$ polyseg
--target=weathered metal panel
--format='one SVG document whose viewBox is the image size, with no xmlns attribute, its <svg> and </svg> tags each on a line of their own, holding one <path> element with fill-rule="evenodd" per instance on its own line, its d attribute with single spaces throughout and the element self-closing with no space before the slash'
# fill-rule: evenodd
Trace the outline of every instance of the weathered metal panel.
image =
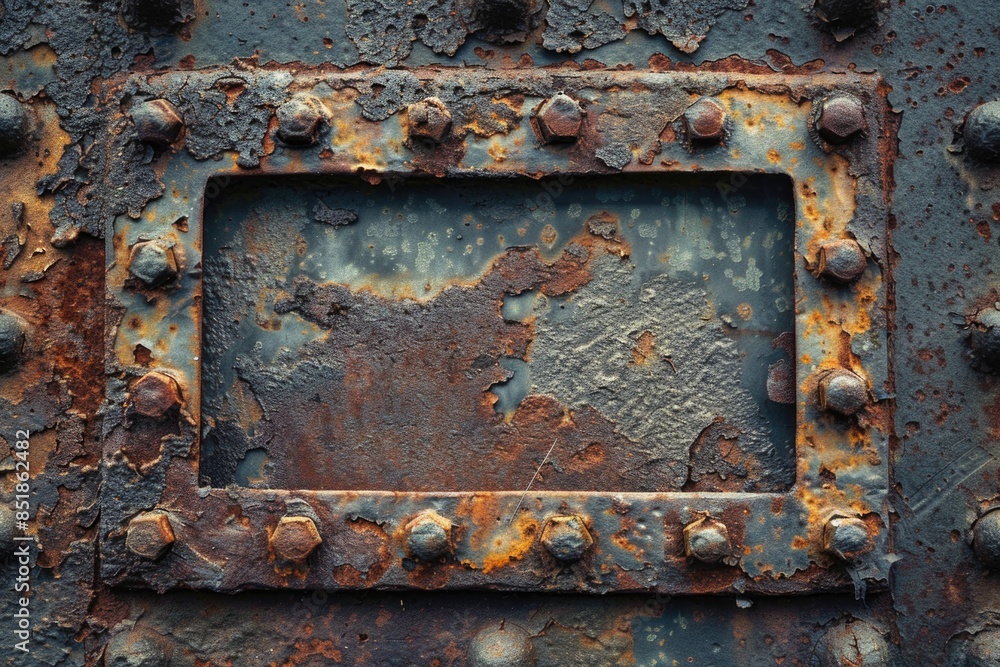
<svg viewBox="0 0 1000 667">
<path fill-rule="evenodd" d="M 999 12 L 994 3 L 812 2 L 553 0 L 257 3 L 175 0 L 42 4 L 9 0 L 0 5 L 0 229 L 3 261 L 0 325 L 0 539 L 7 554 L 0 620 L 11 664 L 120 665 L 464 664 L 993 665 L 998 644 L 997 383 L 996 184 L 1000 113 L 994 110 Z"/>
</svg>

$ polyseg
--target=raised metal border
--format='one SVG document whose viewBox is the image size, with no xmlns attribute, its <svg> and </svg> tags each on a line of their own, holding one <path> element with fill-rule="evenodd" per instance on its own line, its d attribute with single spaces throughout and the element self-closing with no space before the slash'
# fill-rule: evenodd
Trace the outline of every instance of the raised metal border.
<svg viewBox="0 0 1000 667">
<path fill-rule="evenodd" d="M 328 102 L 334 121 L 320 144 L 309 148 L 284 147 L 274 138 L 275 121 L 262 137 L 259 166 L 247 155 L 228 154 L 220 161 L 198 159 L 179 145 L 151 158 L 167 190 L 135 219 L 123 216 L 109 222 L 107 288 L 110 302 L 107 407 L 101 502 L 101 570 L 105 583 L 168 589 L 176 587 L 230 591 L 254 588 L 508 589 L 600 592 L 637 590 L 670 593 L 813 593 L 888 580 L 888 436 L 890 432 L 886 257 L 884 248 L 887 201 L 885 163 L 879 156 L 889 146 L 884 97 L 878 77 L 857 75 L 790 76 L 716 72 L 700 73 L 554 70 L 517 70 L 517 76 L 486 70 L 447 70 L 399 74 L 427 97 L 461 87 L 468 98 L 523 95 L 522 119 L 505 134 L 479 139 L 458 119 L 452 132 L 466 149 L 458 154 L 407 141 L 405 106 L 378 120 L 367 118 L 358 102 L 385 73 L 236 68 L 163 74 L 121 81 L 132 99 L 170 98 L 185 112 L 177 92 L 185 88 L 237 91 L 247 85 L 277 105 L 296 91 L 311 90 Z M 796 216 L 797 475 L 794 487 L 786 494 L 529 493 L 513 522 L 506 522 L 521 493 L 369 493 L 200 488 L 198 481 L 201 207 L 217 180 L 244 174 L 359 173 L 371 179 L 431 173 L 443 177 L 615 173 L 697 171 L 783 173 L 793 179 Z M 173 432 L 138 426 L 129 417 L 129 389 L 154 369 L 177 380 L 184 401 Z M 129 251 L 136 243 L 154 238 L 173 242 L 185 268 L 175 288 L 155 294 L 127 289 Z M 579 141 L 568 147 L 549 146 L 537 138 L 530 117 L 533 109 L 559 90 L 583 102 L 586 117 Z M 824 414 L 816 405 L 817 379 L 826 371 L 845 367 L 867 379 L 874 402 L 852 418 Z M 869 268 L 854 286 L 834 286 L 810 274 L 821 242 L 855 237 L 870 254 Z M 817 136 L 816 107 L 825 97 L 846 91 L 864 102 L 867 130 L 848 143 L 834 147 Z M 453 521 L 454 554 L 438 562 L 422 563 L 407 556 L 405 524 L 427 509 Z M 552 515 L 581 515 L 596 542 L 583 558 L 571 565 L 550 557 L 538 543 L 542 529 Z M 310 516 L 324 541 L 302 566 L 291 567 L 277 559 L 269 540 L 284 515 Z M 717 146 L 689 146 L 678 121 L 685 109 L 704 95 L 716 98 L 730 115 L 725 142 Z M 734 558 L 711 566 L 685 555 L 683 528 L 706 514 L 726 524 Z M 830 519 L 857 516 L 871 532 L 872 550 L 844 563 L 825 544 Z M 126 546 L 130 522 L 151 512 L 167 517 L 173 539 L 164 552 L 143 556 Z M 629 142 L 629 122 L 666 128 L 651 155 L 641 141 Z M 238 101 L 218 109 L 219 132 L 240 113 Z M 154 351 L 153 367 L 136 365 L 133 352 L 138 344 Z M 502 162 L 486 152 L 491 142 L 505 148 Z M 111 131 L 134 132 L 126 122 Z"/>
</svg>

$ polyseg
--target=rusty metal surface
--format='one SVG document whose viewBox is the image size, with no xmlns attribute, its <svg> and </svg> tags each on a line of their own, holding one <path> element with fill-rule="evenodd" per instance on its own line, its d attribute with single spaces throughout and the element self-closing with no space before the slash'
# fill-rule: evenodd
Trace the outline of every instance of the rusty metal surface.
<svg viewBox="0 0 1000 667">
<path fill-rule="evenodd" d="M 489 664 L 498 651 L 509 664 L 985 665 L 1000 651 L 997 584 L 997 293 L 994 274 L 998 131 L 996 100 L 997 7 L 989 2 L 921 5 L 825 0 L 784 3 L 586 1 L 262 3 L 220 2 L 35 3 L 7 0 L 0 7 L 0 227 L 3 261 L 0 325 L 0 542 L 9 555 L 22 545 L 13 511 L 30 462 L 30 549 L 3 564 L 4 588 L 30 582 L 30 605 L 11 594 L 0 597 L 0 623 L 11 664 L 68 665 Z M 676 263 L 640 277 L 671 296 L 651 303 L 621 287 L 643 266 L 627 217 L 651 206 L 600 205 L 579 220 L 490 246 L 459 271 L 436 261 L 421 283 L 286 267 L 293 251 L 350 263 L 339 244 L 308 236 L 373 229 L 369 217 L 317 192 L 348 181 L 355 191 L 426 191 L 475 178 L 583 199 L 564 179 L 616 193 L 659 175 L 658 186 L 696 191 L 700 178 L 724 184 L 705 225 L 712 240 L 742 196 L 751 210 L 791 199 L 794 336 L 775 317 L 745 337 L 766 301 L 732 300 L 747 265 L 705 267 L 708 279 L 686 292 Z M 426 427 L 439 408 L 414 405 L 362 447 L 365 427 L 345 400 L 340 426 L 278 420 L 277 413 L 316 418 L 311 394 L 339 397 L 328 373 L 347 363 L 361 370 L 381 416 L 402 396 L 455 397 L 441 432 Z M 630 380 L 657 398 L 706 395 L 676 430 L 642 419 L 643 405 L 597 391 L 588 376 L 637 361 Z M 594 317 L 561 322 L 538 310 L 541 300 L 606 309 L 619 296 L 650 310 L 607 309 L 628 330 L 622 352 L 578 360 L 564 348 L 603 335 Z M 204 228 L 268 187 L 303 211 L 227 242 Z M 714 308 L 701 333 L 665 348 L 657 343 L 697 323 L 664 314 L 693 304 Z M 351 432 L 361 460 L 339 462 L 323 444 Z M 697 341 L 723 348 L 717 363 L 686 366 L 681 354 L 702 355 Z M 20 609 L 30 609 L 30 654 L 14 647 Z M 420 366 L 453 370 L 445 384 L 420 383 Z M 414 348 L 389 361 L 388 325 Z M 268 332 L 256 357 L 241 326 Z M 339 333 L 356 343 L 354 353 L 324 342 Z M 639 471 L 617 455 L 638 443 Z M 667 235 L 664 248 L 684 248 L 692 237 Z M 730 178 L 756 173 L 746 194 Z M 790 447 L 779 433 L 795 422 Z"/>
</svg>

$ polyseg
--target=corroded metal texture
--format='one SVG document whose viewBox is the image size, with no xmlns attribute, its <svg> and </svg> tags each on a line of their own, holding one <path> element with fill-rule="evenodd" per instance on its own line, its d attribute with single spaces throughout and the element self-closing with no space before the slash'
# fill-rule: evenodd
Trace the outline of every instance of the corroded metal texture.
<svg viewBox="0 0 1000 667">
<path fill-rule="evenodd" d="M 907 665 L 990 666 L 1000 651 L 997 292 L 997 3 L 979 0 L 951 4 L 837 0 L 766 3 L 741 0 L 454 0 L 305 2 L 5 0 L 0 6 L 0 541 L 1 625 L 6 662 L 30 665 Z"/>
</svg>

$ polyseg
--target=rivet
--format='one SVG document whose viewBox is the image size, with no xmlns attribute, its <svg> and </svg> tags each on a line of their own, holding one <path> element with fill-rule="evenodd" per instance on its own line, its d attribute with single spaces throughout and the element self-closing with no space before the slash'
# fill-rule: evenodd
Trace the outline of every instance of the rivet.
<svg viewBox="0 0 1000 667">
<path fill-rule="evenodd" d="M 865 116 L 863 104 L 859 99 L 851 95 L 841 94 L 824 100 L 820 103 L 818 115 L 816 121 L 816 127 L 819 134 L 827 143 L 836 144 L 845 143 L 858 134 L 865 128 Z"/>
<path fill-rule="evenodd" d="M 165 241 L 157 240 L 136 243 L 131 249 L 127 267 L 132 276 L 136 277 L 149 288 L 158 288 L 177 279 L 179 269 L 172 244 Z"/>
<path fill-rule="evenodd" d="M 552 556 L 561 561 L 566 562 L 576 561 L 582 558 L 591 547 L 594 541 L 582 517 L 575 515 L 549 517 L 543 529 L 540 540 L 542 544 Z"/>
<path fill-rule="evenodd" d="M 706 563 L 718 563 L 732 554 L 727 527 L 722 522 L 708 518 L 703 518 L 689 524 L 684 528 L 683 532 L 685 555 Z"/>
<path fill-rule="evenodd" d="M 842 560 L 851 562 L 874 549 L 874 541 L 866 523 L 858 517 L 837 515 L 833 517 L 825 524 L 823 534 L 824 550 Z"/>
<path fill-rule="evenodd" d="M 831 283 L 843 285 L 856 281 L 864 272 L 867 268 L 867 258 L 859 243 L 852 239 L 840 239 L 823 243 L 818 251 L 818 263 L 816 271 L 817 275 Z"/>
<path fill-rule="evenodd" d="M 1000 370 L 1000 310 L 992 306 L 980 310 L 974 315 L 969 334 L 969 345 L 974 356 L 995 370 Z"/>
<path fill-rule="evenodd" d="M 505 622 L 501 627 L 486 629 L 478 633 L 472 640 L 468 653 L 468 660 L 470 667 L 534 667 L 536 663 L 536 656 L 530 635 L 523 629 L 513 624 Z"/>
<path fill-rule="evenodd" d="M 182 404 L 182 396 L 179 384 L 173 377 L 158 371 L 152 371 L 139 378 L 131 388 L 129 405 L 133 413 L 154 419 L 162 419 Z"/>
<path fill-rule="evenodd" d="M 716 100 L 709 98 L 701 98 L 686 110 L 682 117 L 688 140 L 693 144 L 701 144 L 718 143 L 723 139 L 726 119 L 726 113 L 722 106 Z"/>
<path fill-rule="evenodd" d="M 172 546 L 175 541 L 175 535 L 169 517 L 163 512 L 155 511 L 141 514 L 132 519 L 129 523 L 126 536 L 126 547 L 133 553 L 147 560 L 156 560 L 163 556 Z"/>
<path fill-rule="evenodd" d="M 278 561 L 297 566 L 303 566 L 309 557 L 323 541 L 315 524 L 311 518 L 304 516 L 284 516 L 279 521 L 274 531 L 269 538 L 269 546 Z"/>
<path fill-rule="evenodd" d="M 870 623 L 858 620 L 842 620 L 830 627 L 826 634 L 824 650 L 821 654 L 821 663 L 823 667 L 863 666 L 868 667 L 889 667 L 892 658 L 889 645 L 883 633 Z"/>
<path fill-rule="evenodd" d="M 326 108 L 318 97 L 310 93 L 297 93 L 289 100 L 277 108 L 276 116 L 278 121 L 278 137 L 287 144 L 297 146 L 307 146 L 315 143 L 328 116 Z"/>
<path fill-rule="evenodd" d="M 971 154 L 981 159 L 992 161 L 1000 161 L 1000 101 L 990 101 L 975 108 L 966 119 L 963 132 L 966 144 Z"/>
<path fill-rule="evenodd" d="M 574 142 L 578 139 L 583 119 L 583 111 L 579 103 L 571 97 L 563 93 L 559 93 L 545 101 L 538 109 L 536 115 L 538 127 L 542 140 L 547 143 L 565 143 Z"/>
<path fill-rule="evenodd" d="M 0 157 L 12 156 L 22 152 L 25 145 L 27 134 L 27 115 L 21 102 L 11 95 L 6 93 L 0 93 Z"/>
<path fill-rule="evenodd" d="M 27 324 L 22 318 L 7 311 L 0 309 L 0 373 L 8 372 L 17 366 L 22 359 L 27 338 Z"/>
<path fill-rule="evenodd" d="M 823 373 L 818 383 L 818 402 L 821 409 L 845 416 L 851 416 L 866 406 L 869 402 L 869 395 L 867 386 L 864 379 L 852 372 L 844 369 L 837 369 Z"/>
<path fill-rule="evenodd" d="M 161 637 L 137 629 L 131 632 L 116 634 L 109 642 L 105 650 L 104 667 L 165 667 L 170 663 L 171 651 L 169 646 Z"/>
<path fill-rule="evenodd" d="M 411 140 L 422 141 L 434 144 L 442 142 L 450 130 L 452 123 L 452 117 L 451 113 L 443 101 L 436 97 L 429 97 L 408 107 L 407 111 L 408 131 Z"/>
<path fill-rule="evenodd" d="M 991 569 L 1000 569 L 1000 509 L 988 511 L 973 524 L 973 548 L 976 555 L 982 563 Z"/>
<path fill-rule="evenodd" d="M 432 510 L 428 510 L 418 515 L 405 526 L 407 551 L 412 557 L 426 561 L 437 560 L 452 551 L 452 523 Z"/>
<path fill-rule="evenodd" d="M 156 146 L 165 147 L 173 143 L 177 138 L 184 124 L 181 115 L 172 103 L 163 99 L 155 99 L 137 104 L 132 108 L 131 115 L 140 141 Z"/>
</svg>

